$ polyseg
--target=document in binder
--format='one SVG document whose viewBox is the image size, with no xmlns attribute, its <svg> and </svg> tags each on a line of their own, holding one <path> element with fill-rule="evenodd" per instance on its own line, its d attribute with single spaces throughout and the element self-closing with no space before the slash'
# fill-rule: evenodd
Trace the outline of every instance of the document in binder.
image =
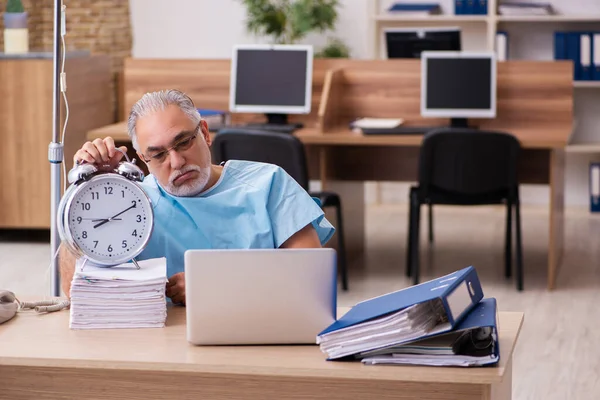
<svg viewBox="0 0 600 400">
<path fill-rule="evenodd" d="M 465 367 L 491 365 L 498 363 L 500 356 L 497 324 L 498 318 L 496 298 L 488 298 L 483 300 L 450 332 L 436 335 L 397 346 L 361 354 L 362 362 L 367 365 L 384 364 L 413 365 L 442 366 L 454 366 Z"/>
<path fill-rule="evenodd" d="M 471 266 L 445 276 L 404 289 L 358 303 L 347 313 L 323 331 L 317 337 L 317 343 L 330 360 L 352 357 L 365 352 L 398 345 L 436 334 L 451 331 L 483 297 L 483 291 L 475 268 Z"/>
</svg>

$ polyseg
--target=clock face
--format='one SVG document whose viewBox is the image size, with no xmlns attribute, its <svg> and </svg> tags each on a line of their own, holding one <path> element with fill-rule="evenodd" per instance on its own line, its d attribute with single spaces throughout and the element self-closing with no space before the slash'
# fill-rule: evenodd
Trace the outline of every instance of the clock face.
<svg viewBox="0 0 600 400">
<path fill-rule="evenodd" d="M 70 202 L 65 218 L 65 225 L 73 241 L 91 261 L 106 265 L 114 265 L 129 261 L 141 252 L 149 239 L 153 225 L 153 217 L 151 204 L 143 190 L 139 186 L 123 177 L 108 174 L 96 176 L 76 190 Z"/>
</svg>

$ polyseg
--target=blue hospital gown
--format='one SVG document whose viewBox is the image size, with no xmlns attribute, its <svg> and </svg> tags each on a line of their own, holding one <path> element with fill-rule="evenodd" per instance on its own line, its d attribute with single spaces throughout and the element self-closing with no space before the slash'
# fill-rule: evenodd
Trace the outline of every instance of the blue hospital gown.
<svg viewBox="0 0 600 400">
<path fill-rule="evenodd" d="M 280 167 L 270 164 L 245 161 L 229 160 L 224 166 L 221 177 L 214 186 L 194 197 L 179 197 L 170 195 L 160 186 L 152 174 L 146 177 L 142 185 L 153 203 L 154 217 L 154 227 L 149 243 L 137 259 L 142 260 L 152 258 L 167 257 L 167 277 L 184 270 L 184 252 L 189 249 L 225 249 L 278 248 L 295 233 L 309 224 L 313 225 L 322 244 L 326 243 L 334 233 L 334 228 L 327 220 L 317 200 L 312 198 L 299 184 Z"/>
</svg>

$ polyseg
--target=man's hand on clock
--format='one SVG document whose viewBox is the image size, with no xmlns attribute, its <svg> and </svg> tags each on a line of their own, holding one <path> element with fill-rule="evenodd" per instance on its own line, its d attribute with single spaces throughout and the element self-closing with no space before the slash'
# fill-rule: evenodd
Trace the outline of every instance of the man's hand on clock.
<svg viewBox="0 0 600 400">
<path fill-rule="evenodd" d="M 114 140 L 110 137 L 107 137 L 103 139 L 98 138 L 91 142 L 89 141 L 84 144 L 74 155 L 74 164 L 85 162 L 95 165 L 100 168 L 106 166 L 106 169 L 113 169 L 117 167 L 119 162 L 124 156 L 115 146 Z M 118 148 L 126 152 L 128 147 L 122 146 Z"/>
</svg>

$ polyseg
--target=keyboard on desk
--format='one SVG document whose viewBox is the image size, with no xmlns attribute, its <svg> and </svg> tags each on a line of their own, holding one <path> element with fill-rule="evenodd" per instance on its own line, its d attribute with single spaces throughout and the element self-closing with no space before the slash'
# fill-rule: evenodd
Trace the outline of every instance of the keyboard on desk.
<svg viewBox="0 0 600 400">
<path fill-rule="evenodd" d="M 362 133 L 366 135 L 423 135 L 430 131 L 442 128 L 445 128 L 442 126 L 399 126 L 394 128 L 362 128 Z"/>
<path fill-rule="evenodd" d="M 239 127 L 246 129 L 252 129 L 270 132 L 274 132 L 287 133 L 292 134 L 303 126 L 296 124 L 270 124 L 254 123 L 246 124 Z"/>
</svg>

